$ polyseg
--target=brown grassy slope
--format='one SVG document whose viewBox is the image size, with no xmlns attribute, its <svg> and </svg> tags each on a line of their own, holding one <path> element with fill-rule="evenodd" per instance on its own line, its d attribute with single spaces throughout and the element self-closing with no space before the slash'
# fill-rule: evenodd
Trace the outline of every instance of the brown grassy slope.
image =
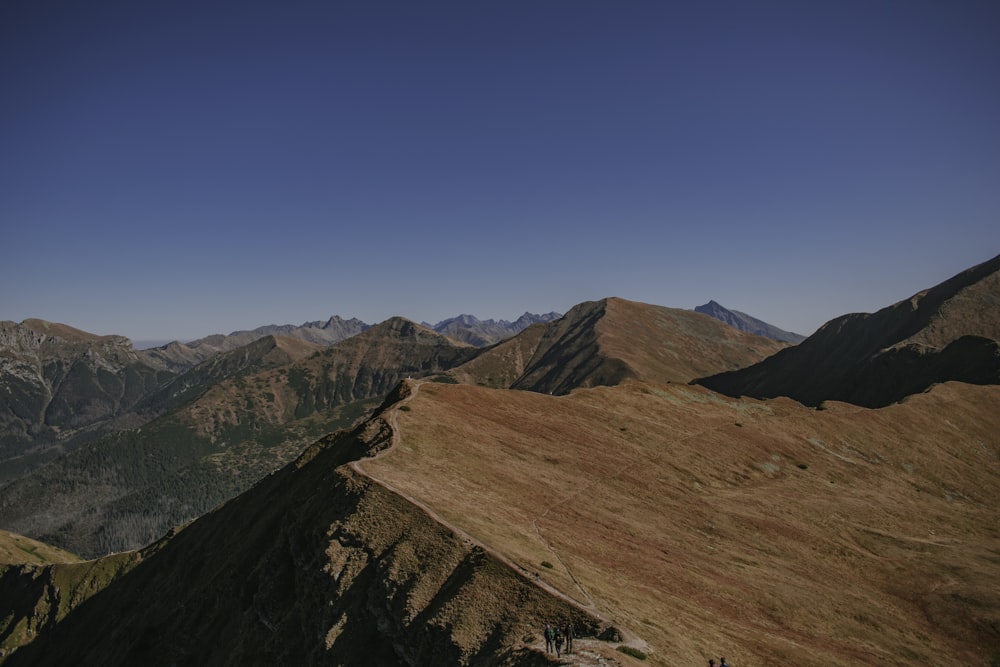
<svg viewBox="0 0 1000 667">
<path fill-rule="evenodd" d="M 381 458 L 362 463 L 364 470 L 428 505 L 432 510 L 624 629 L 651 653 L 650 665 L 693 665 L 722 653 L 736 665 L 813 665 L 817 666 L 971 664 L 1000 649 L 1000 528 L 995 517 L 1000 495 L 1000 388 L 947 384 L 885 409 L 870 410 L 837 403 L 820 412 L 787 400 L 730 400 L 697 386 L 629 384 L 574 392 L 566 397 L 425 383 L 398 416 L 401 444 Z"/>
<path fill-rule="evenodd" d="M 0 529 L 0 566 L 11 564 L 27 564 L 38 565 L 50 563 L 71 563 L 81 560 L 76 556 L 63 550 L 21 535 Z"/>
<path fill-rule="evenodd" d="M 508 388 L 523 374 L 551 323 L 532 325 L 517 335 L 487 349 L 471 360 L 452 370 L 447 374 L 460 382 L 498 388 Z"/>
<path fill-rule="evenodd" d="M 322 349 L 325 347 L 319 344 L 293 338 L 286 336 L 273 336 L 274 346 L 271 352 L 263 358 L 270 365 L 277 365 L 290 363 L 307 357 Z"/>
<path fill-rule="evenodd" d="M 313 413 L 357 401 L 379 398 L 387 394 L 403 379 L 411 375 L 417 377 L 448 369 L 465 361 L 477 353 L 477 349 L 454 341 L 403 318 L 391 318 L 366 331 L 290 364 L 243 378 L 218 383 L 195 402 L 185 407 L 178 413 L 181 420 L 198 428 L 205 435 L 213 438 L 225 428 L 245 424 L 284 424 Z"/>
<path fill-rule="evenodd" d="M 564 394 L 578 387 L 614 385 L 628 378 L 659 382 L 688 382 L 696 377 L 752 365 L 783 348 L 785 344 L 739 331 L 703 314 L 613 298 L 598 301 L 579 304 L 557 321 L 531 327 L 517 336 L 482 353 L 475 359 L 452 372 L 453 376 L 463 382 L 485 386 L 524 389 L 543 393 Z"/>
<path fill-rule="evenodd" d="M 826 400 L 840 400 L 870 407 L 881 407 L 940 382 L 952 380 L 981 384 L 1000 384 L 1000 255 L 940 284 L 872 314 L 851 314 L 832 320 L 799 345 L 785 350 L 751 367 L 699 379 L 698 383 L 728 395 L 763 397 L 788 396 L 811 406 Z"/>
<path fill-rule="evenodd" d="M 687 382 L 702 375 L 710 368 L 725 370 L 741 368 L 767 357 L 786 347 L 785 343 L 740 331 L 713 318 L 693 311 L 655 306 L 616 298 L 607 300 L 606 315 L 597 328 L 601 347 L 608 355 L 623 359 L 630 367 L 638 371 L 640 379 L 655 382 Z"/>
</svg>

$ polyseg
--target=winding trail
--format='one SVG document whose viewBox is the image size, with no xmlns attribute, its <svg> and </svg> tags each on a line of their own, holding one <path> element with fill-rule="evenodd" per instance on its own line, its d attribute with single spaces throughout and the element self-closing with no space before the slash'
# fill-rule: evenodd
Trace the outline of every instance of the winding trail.
<svg viewBox="0 0 1000 667">
<path fill-rule="evenodd" d="M 402 497 L 422 510 L 434 521 L 451 531 L 466 543 L 481 549 L 521 574 L 526 579 L 553 595 L 567 602 L 607 624 L 611 622 L 596 609 L 588 594 L 589 606 L 584 604 L 545 581 L 540 575 L 525 568 L 494 548 L 474 537 L 462 529 L 447 521 L 425 503 L 364 469 L 363 462 L 380 458 L 392 451 L 401 442 L 401 432 L 398 426 L 398 413 L 400 408 L 416 397 L 423 381 L 407 380 L 412 389 L 407 396 L 389 408 L 387 418 L 392 434 L 390 446 L 379 451 L 373 456 L 354 461 L 348 464 L 354 471 L 378 484 L 389 491 Z M 567 567 L 567 571 L 580 590 L 587 594 Z M 558 558 L 551 546 L 542 538 L 549 550 Z"/>
</svg>

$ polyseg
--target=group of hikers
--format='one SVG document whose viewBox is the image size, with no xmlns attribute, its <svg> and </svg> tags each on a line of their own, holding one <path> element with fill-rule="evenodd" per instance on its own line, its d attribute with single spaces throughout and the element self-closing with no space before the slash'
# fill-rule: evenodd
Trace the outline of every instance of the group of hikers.
<svg viewBox="0 0 1000 667">
<path fill-rule="evenodd" d="M 546 624 L 543 633 L 545 640 L 547 653 L 555 652 L 558 658 L 564 651 L 568 654 L 572 651 L 574 634 L 574 628 L 572 622 L 565 624 L 561 629 L 558 625 Z"/>
<path fill-rule="evenodd" d="M 561 657 L 562 653 L 571 653 L 573 647 L 574 627 L 571 621 L 561 627 L 548 623 L 544 626 L 543 634 L 545 641 L 545 649 L 546 653 L 556 652 L 557 657 Z M 725 657 L 721 657 L 718 663 L 713 659 L 708 660 L 708 667 L 730 667 Z"/>
</svg>

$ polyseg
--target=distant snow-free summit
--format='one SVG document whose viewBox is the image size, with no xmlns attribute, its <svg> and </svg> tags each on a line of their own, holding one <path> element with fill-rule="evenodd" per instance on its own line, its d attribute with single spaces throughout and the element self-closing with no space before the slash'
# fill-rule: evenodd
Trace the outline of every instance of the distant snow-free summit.
<svg viewBox="0 0 1000 667">
<path fill-rule="evenodd" d="M 807 337 L 802 335 L 784 330 L 741 312 L 728 309 L 711 299 L 707 304 L 696 307 L 695 311 L 715 318 L 739 330 L 796 345 Z"/>
</svg>

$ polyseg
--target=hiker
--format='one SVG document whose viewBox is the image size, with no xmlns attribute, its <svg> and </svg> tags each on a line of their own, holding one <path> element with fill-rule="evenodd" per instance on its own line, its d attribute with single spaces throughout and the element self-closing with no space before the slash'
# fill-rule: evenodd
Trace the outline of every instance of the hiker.
<svg viewBox="0 0 1000 667">
<path fill-rule="evenodd" d="M 564 628 L 564 632 L 566 643 L 566 654 L 570 653 L 572 650 L 573 630 L 574 630 L 572 622 L 568 622 Z"/>
<path fill-rule="evenodd" d="M 725 657 L 721 657 L 720 659 L 720 663 L 719 667 L 730 667 L 728 662 L 727 664 L 727 662 Z"/>
<path fill-rule="evenodd" d="M 553 649 L 553 645 L 554 633 L 551 625 L 547 623 L 545 626 L 543 633 L 545 639 L 546 645 L 546 653 L 550 653 Z"/>
<path fill-rule="evenodd" d="M 561 652 L 563 639 L 562 634 L 558 626 L 556 626 L 554 630 L 554 640 L 555 650 L 557 657 L 561 657 Z"/>
<path fill-rule="evenodd" d="M 715 667 L 715 663 L 716 664 L 714 659 L 709 659 L 708 662 L 709 667 Z"/>
</svg>

